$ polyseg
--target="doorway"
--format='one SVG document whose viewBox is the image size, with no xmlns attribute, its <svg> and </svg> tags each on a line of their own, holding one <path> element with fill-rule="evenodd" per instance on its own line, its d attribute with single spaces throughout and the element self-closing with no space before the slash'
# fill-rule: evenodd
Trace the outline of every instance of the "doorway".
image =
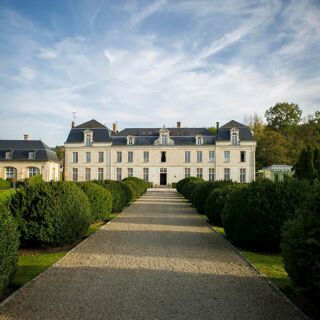
<svg viewBox="0 0 320 320">
<path fill-rule="evenodd" d="M 160 185 L 167 185 L 167 169 L 165 168 L 160 168 Z"/>
</svg>

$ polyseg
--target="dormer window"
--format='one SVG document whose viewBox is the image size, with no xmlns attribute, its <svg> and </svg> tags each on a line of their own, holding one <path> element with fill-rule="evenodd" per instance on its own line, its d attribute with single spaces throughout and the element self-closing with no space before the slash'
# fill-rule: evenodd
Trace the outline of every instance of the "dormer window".
<svg viewBox="0 0 320 320">
<path fill-rule="evenodd" d="M 130 136 L 128 136 L 127 139 L 127 145 L 134 145 L 134 137 Z"/>
<path fill-rule="evenodd" d="M 84 133 L 84 143 L 86 147 L 90 147 L 92 145 L 93 139 L 93 132 L 89 130 L 85 130 Z"/>
<path fill-rule="evenodd" d="M 230 130 L 230 134 L 231 144 L 234 145 L 239 145 L 240 141 L 239 140 L 239 130 L 235 128 L 233 128 Z"/>
<path fill-rule="evenodd" d="M 11 159 L 12 157 L 12 152 L 11 151 L 7 151 L 5 154 L 5 159 Z"/>
<path fill-rule="evenodd" d="M 35 159 L 35 152 L 29 152 L 28 159 L 33 160 Z"/>
<path fill-rule="evenodd" d="M 159 137 L 154 142 L 155 145 L 174 145 L 174 140 L 170 138 L 169 132 L 167 128 L 164 127 L 159 130 Z"/>
<path fill-rule="evenodd" d="M 161 144 L 163 145 L 167 145 L 168 143 L 168 138 L 167 134 L 163 134 L 161 137 Z"/>
<path fill-rule="evenodd" d="M 198 145 L 202 145 L 203 143 L 203 137 L 201 135 L 197 135 L 199 136 L 196 136 L 196 144 Z"/>
</svg>

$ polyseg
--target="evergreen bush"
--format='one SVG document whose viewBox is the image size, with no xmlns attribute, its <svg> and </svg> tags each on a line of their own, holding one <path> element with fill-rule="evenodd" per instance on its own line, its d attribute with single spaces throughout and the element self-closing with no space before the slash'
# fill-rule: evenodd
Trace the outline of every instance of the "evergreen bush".
<svg viewBox="0 0 320 320">
<path fill-rule="evenodd" d="M 0 189 L 10 189 L 11 185 L 12 184 L 8 181 L 1 178 L 0 179 Z"/>
<path fill-rule="evenodd" d="M 195 179 L 191 179 L 186 183 L 184 185 L 181 192 L 185 198 L 186 198 L 191 201 L 192 199 L 192 195 L 195 189 L 196 185 L 200 183 L 204 183 L 204 180 L 201 178 L 193 178 Z"/>
</svg>

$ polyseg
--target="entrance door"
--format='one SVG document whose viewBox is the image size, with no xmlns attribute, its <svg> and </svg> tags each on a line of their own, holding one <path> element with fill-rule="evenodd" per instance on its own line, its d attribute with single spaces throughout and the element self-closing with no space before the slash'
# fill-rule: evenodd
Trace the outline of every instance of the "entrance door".
<svg viewBox="0 0 320 320">
<path fill-rule="evenodd" d="M 165 168 L 160 168 L 160 185 L 167 185 L 167 169 Z"/>
</svg>

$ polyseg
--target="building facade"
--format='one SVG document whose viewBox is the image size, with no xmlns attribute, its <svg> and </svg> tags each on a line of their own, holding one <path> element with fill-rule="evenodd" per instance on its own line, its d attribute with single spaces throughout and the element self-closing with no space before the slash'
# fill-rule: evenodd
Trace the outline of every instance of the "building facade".
<svg viewBox="0 0 320 320">
<path fill-rule="evenodd" d="M 36 175 L 41 175 L 44 181 L 59 181 L 59 162 L 56 154 L 53 150 L 40 140 L 29 140 L 28 135 L 24 135 L 24 140 L 0 140 L 0 178 L 5 179 L 10 179 L 13 181 L 21 181 Z"/>
<path fill-rule="evenodd" d="M 129 176 L 139 177 L 156 185 L 169 185 L 189 176 L 196 176 L 208 180 L 231 180 L 241 182 L 249 182 L 255 179 L 255 151 L 256 145 L 249 127 L 235 121 L 231 121 L 218 129 L 215 136 L 206 128 L 183 128 L 179 121 L 176 128 L 129 128 L 118 132 L 115 123 L 112 131 L 94 119 L 75 127 L 73 126 L 65 143 L 65 180 L 74 181 L 102 180 L 104 179 L 121 180 Z"/>
</svg>

